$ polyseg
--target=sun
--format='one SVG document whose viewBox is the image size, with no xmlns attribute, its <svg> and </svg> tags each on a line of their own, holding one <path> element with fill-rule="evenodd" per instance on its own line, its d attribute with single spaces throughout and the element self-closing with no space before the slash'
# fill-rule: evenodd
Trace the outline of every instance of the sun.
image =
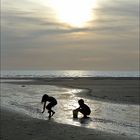
<svg viewBox="0 0 140 140">
<path fill-rule="evenodd" d="M 47 5 L 49 5 L 53 11 L 55 16 L 55 18 L 58 22 L 66 24 L 73 27 L 84 27 L 88 25 L 89 21 L 93 20 L 96 17 L 93 11 L 94 9 L 97 5 L 97 1 L 95 0 L 48 0 L 47 3 Z"/>
</svg>

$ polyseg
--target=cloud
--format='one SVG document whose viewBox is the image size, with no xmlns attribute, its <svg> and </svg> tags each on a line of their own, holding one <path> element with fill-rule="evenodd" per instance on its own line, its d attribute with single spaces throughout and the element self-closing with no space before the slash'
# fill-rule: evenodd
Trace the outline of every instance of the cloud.
<svg viewBox="0 0 140 140">
<path fill-rule="evenodd" d="M 104 13 L 106 15 L 111 15 L 119 17 L 120 16 L 136 17 L 139 15 L 139 0 L 115 0 L 111 1 L 113 0 L 103 1 L 105 0 L 101 1 L 99 10 L 97 11 L 100 13 Z"/>
<path fill-rule="evenodd" d="M 50 15 L 54 13 L 50 12 L 48 13 L 45 11 L 48 11 L 48 6 L 46 9 L 41 6 L 37 6 L 41 8 L 37 8 L 41 10 L 46 12 L 45 16 L 38 15 L 42 13 L 37 14 L 36 5 L 35 3 L 31 3 L 35 5 L 31 10 L 24 11 L 19 9 L 4 9 L 2 16 L 2 20 L 5 21 L 2 25 L 3 28 L 5 28 L 5 32 L 9 32 L 9 36 L 12 38 L 13 35 L 18 38 L 25 39 L 32 39 L 39 38 L 43 36 L 48 36 L 64 34 L 78 33 L 81 32 L 87 33 L 91 32 L 95 33 L 105 33 L 109 34 L 116 33 L 114 34 L 120 33 L 124 33 L 124 32 L 128 33 L 128 31 L 133 30 L 133 32 L 137 26 L 138 29 L 138 20 L 137 22 L 138 16 L 137 17 L 138 11 L 138 9 L 136 0 L 135 1 L 135 3 L 131 2 L 119 1 L 115 1 L 101 4 L 100 8 L 94 10 L 95 14 L 96 13 L 98 18 L 94 21 L 89 22 L 92 26 L 84 28 L 73 28 L 63 23 L 59 23 L 51 19 L 50 20 Z M 27 4 L 28 0 L 23 2 Z M 17 34 L 20 32 L 22 34 Z M 10 2 L 9 5 L 11 4 Z M 11 37 L 10 35 L 11 32 Z"/>
<path fill-rule="evenodd" d="M 52 18 L 54 16 L 53 13 L 49 7 L 45 7 L 36 3 L 33 1 L 26 0 L 20 1 L 17 0 L 13 2 L 9 0 L 5 0 L 4 5 L 2 8 L 2 22 L 1 37 L 2 41 L 1 45 L 2 55 L 2 65 L 7 69 L 19 68 L 22 69 L 32 69 L 36 68 L 45 69 L 79 69 L 97 69 L 101 70 L 118 69 L 134 70 L 139 68 L 137 67 L 138 61 L 138 46 L 139 42 L 138 31 L 139 28 L 138 23 L 138 13 L 139 9 L 137 3 L 138 5 L 138 0 L 99 0 L 100 6 L 96 9 L 94 11 L 97 17 L 97 19 L 89 22 L 90 26 L 81 28 L 72 27 L 64 23 L 58 22 Z"/>
</svg>

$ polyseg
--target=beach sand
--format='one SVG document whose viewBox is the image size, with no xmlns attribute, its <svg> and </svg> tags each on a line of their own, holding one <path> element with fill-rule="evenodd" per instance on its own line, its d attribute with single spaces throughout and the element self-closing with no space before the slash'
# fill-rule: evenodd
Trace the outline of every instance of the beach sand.
<svg viewBox="0 0 140 140">
<path fill-rule="evenodd" d="M 31 117 L 4 109 L 1 109 L 1 135 L 0 139 L 3 140 L 58 140 L 135 140 L 140 138 L 128 138 L 126 135 L 120 134 L 121 135 L 108 133 L 102 131 L 98 131 L 94 129 L 90 129 L 82 127 L 73 126 L 71 125 L 61 124 L 57 123 L 52 120 L 42 120 L 31 118 Z M 40 85 L 53 85 L 69 87 L 81 88 L 85 88 L 89 90 L 89 94 L 92 93 L 95 100 L 104 100 L 118 103 L 131 104 L 139 104 L 139 79 L 137 78 L 131 78 L 133 79 L 127 78 L 53 78 L 49 78 L 45 79 L 27 79 L 30 81 L 19 81 L 11 82 L 12 84 L 31 85 L 35 85 L 33 84 Z"/>
<path fill-rule="evenodd" d="M 133 138 L 134 139 L 121 135 L 123 136 L 115 135 L 103 132 L 85 128 L 73 126 L 62 124 L 57 123 L 50 120 L 46 121 L 44 120 L 34 119 L 24 115 L 9 111 L 3 110 L 1 110 L 1 126 L 0 139 L 3 140 L 136 140 Z"/>
</svg>

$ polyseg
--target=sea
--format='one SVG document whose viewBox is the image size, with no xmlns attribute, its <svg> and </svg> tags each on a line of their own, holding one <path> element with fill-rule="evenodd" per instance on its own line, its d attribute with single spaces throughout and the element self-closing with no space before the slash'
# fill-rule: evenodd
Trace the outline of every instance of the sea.
<svg viewBox="0 0 140 140">
<path fill-rule="evenodd" d="M 140 72 L 138 71 L 90 71 L 74 70 L 57 70 L 41 71 L 18 71 L 10 70 L 12 71 L 8 70 L 10 71 L 6 70 L 8 71 L 1 71 L 1 77 L 33 77 L 31 78 L 35 77 L 42 78 L 48 77 L 52 78 L 59 77 L 140 77 Z"/>
<path fill-rule="evenodd" d="M 119 134 L 117 135 L 127 136 L 139 139 L 140 135 L 139 131 L 140 129 L 139 117 L 140 109 L 140 105 L 115 103 L 111 102 L 95 100 L 90 93 L 91 98 L 89 98 L 89 90 L 87 89 L 72 88 L 55 86 L 56 85 L 31 85 L 11 84 L 12 81 L 15 82 L 27 81 L 33 78 L 41 78 L 72 77 L 140 77 L 139 72 L 137 71 L 80 71 L 73 70 L 75 71 L 1 71 L 1 94 L 0 99 L 1 103 L 1 107 L 7 109 L 25 114 L 31 117 L 43 120 L 53 121 L 59 123 L 94 129 L 105 132 L 110 133 Z M 42 110 L 41 97 L 45 93 L 56 98 L 58 102 L 57 106 L 54 107 L 55 112 L 56 112 L 52 119 L 48 120 L 48 115 L 47 111 L 42 114 Z M 81 96 L 85 101 L 87 105 L 89 105 L 92 111 L 89 118 L 83 119 L 81 114 L 79 114 L 79 119 L 73 119 L 72 112 L 78 105 L 77 101 L 81 98 L 79 95 L 84 93 L 85 96 Z M 24 78 L 29 77 L 26 79 Z M 7 82 L 10 81 L 10 83 Z"/>
</svg>

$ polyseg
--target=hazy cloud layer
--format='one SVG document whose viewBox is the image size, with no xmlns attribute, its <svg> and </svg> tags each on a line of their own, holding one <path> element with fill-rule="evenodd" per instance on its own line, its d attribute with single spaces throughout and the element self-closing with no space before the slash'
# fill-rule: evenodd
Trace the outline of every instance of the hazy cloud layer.
<svg viewBox="0 0 140 140">
<path fill-rule="evenodd" d="M 56 69 L 60 69 L 103 70 L 138 70 L 139 54 L 139 0 L 98 0 L 98 4 L 99 6 L 92 11 L 96 14 L 96 20 L 89 21 L 90 26 L 84 27 L 73 27 L 65 23 L 59 22 L 53 18 L 54 14 L 52 10 L 49 6 L 39 4 L 37 1 L 27 0 L 14 0 L 14 2 L 10 0 L 2 1 L 2 8 L 1 10 L 2 14 L 1 21 L 2 19 L 1 32 L 1 57 L 2 55 L 1 65 L 3 69 L 19 69 L 24 70 L 33 69 L 39 70 Z"/>
</svg>

